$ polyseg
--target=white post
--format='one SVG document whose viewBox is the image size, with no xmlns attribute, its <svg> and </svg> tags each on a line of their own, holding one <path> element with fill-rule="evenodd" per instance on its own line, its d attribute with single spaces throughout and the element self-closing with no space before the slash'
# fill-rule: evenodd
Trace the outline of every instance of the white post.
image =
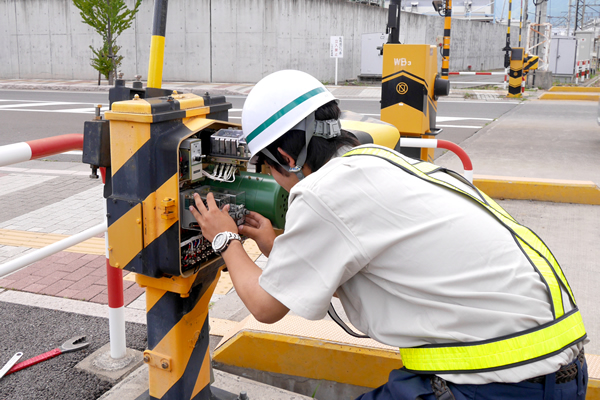
<svg viewBox="0 0 600 400">
<path fill-rule="evenodd" d="M 338 59 L 336 56 L 335 61 L 335 84 L 337 87 L 338 81 Z"/>
</svg>

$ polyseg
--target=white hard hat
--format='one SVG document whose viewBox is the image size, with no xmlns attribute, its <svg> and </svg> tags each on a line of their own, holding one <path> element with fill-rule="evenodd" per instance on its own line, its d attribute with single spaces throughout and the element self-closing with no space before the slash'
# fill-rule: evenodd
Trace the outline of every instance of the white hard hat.
<svg viewBox="0 0 600 400">
<path fill-rule="evenodd" d="M 283 70 L 271 74 L 259 81 L 249 94 L 242 111 L 242 127 L 247 145 L 253 156 L 300 123 L 318 108 L 327 103 L 336 99 L 324 86 L 321 82 L 305 72 L 294 70 Z"/>
</svg>

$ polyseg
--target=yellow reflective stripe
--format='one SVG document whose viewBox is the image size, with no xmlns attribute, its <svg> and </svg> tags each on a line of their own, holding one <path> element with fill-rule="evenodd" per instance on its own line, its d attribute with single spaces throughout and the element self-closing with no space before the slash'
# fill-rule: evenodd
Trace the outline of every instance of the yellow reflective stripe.
<svg viewBox="0 0 600 400">
<path fill-rule="evenodd" d="M 388 150 L 377 148 L 357 148 L 348 152 L 343 156 L 362 155 L 367 154 L 382 157 L 402 166 L 421 178 L 459 192 L 470 197 L 485 207 L 499 219 L 506 226 L 525 241 L 530 244 L 531 248 L 537 251 L 550 262 L 557 275 L 551 274 L 552 285 L 549 281 L 549 286 L 554 285 L 557 276 L 570 295 L 571 299 L 575 305 L 575 300 L 571 289 L 567 282 L 563 272 L 555 259 L 549 250 L 545 245 L 530 229 L 519 224 L 501 207 L 487 195 L 483 194 L 484 198 L 491 204 L 489 205 L 478 199 L 469 193 L 448 183 L 430 176 L 425 173 L 415 166 Z M 556 317 L 560 316 L 564 314 L 562 296 L 553 297 L 553 301 L 555 308 Z M 548 263 L 545 260 L 542 262 L 538 260 L 542 267 Z M 419 165 L 427 163 L 420 162 Z M 432 170 L 428 165 L 427 169 Z M 539 268 L 539 264 L 535 265 Z M 545 278 L 548 274 L 544 275 Z"/>
<path fill-rule="evenodd" d="M 555 318 L 563 316 L 564 312 L 561 291 L 560 286 L 555 277 L 554 272 L 543 258 L 525 242 L 518 236 L 517 240 L 528 257 L 536 267 L 544 279 L 545 282 L 548 286 L 550 292 L 554 310 Z"/>
<path fill-rule="evenodd" d="M 463 344 L 455 347 L 431 347 L 401 348 L 400 352 L 403 364 L 408 370 L 435 372 L 449 371 L 453 372 L 496 369 L 515 364 L 524 363 L 562 350 L 585 336 L 585 330 L 580 312 L 576 312 L 541 329 L 514 337 L 476 345 L 467 345 Z"/>
<path fill-rule="evenodd" d="M 541 256 L 540 260 L 543 260 L 544 264 L 550 263 L 556 275 L 552 275 L 553 280 L 559 279 L 569 294 L 574 304 L 576 304 L 572 291 L 559 264 L 545 244 L 541 240 L 538 236 L 533 233 L 530 229 L 526 227 L 506 218 L 501 218 L 501 221 L 507 225 L 513 232 L 530 246 L 534 250 L 538 252 Z M 560 308 L 555 308 L 556 318 L 564 314 L 563 309 L 562 298 L 560 301 Z M 543 266 L 540 262 L 534 264 L 538 267 Z M 552 299 L 556 301 L 559 299 Z"/>
<path fill-rule="evenodd" d="M 500 212 L 507 218 L 515 222 L 517 221 L 507 212 L 494 200 L 482 191 L 478 191 L 489 205 L 491 207 L 499 212 Z"/>
<path fill-rule="evenodd" d="M 440 169 L 440 167 L 434 164 L 427 162 L 423 161 L 413 165 L 413 167 L 414 167 L 423 172 L 426 174 L 428 174 L 438 169 Z"/>
</svg>

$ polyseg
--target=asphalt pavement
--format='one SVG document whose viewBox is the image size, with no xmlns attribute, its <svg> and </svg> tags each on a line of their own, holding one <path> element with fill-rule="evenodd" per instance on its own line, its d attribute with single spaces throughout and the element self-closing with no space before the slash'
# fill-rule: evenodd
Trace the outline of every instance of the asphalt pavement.
<svg viewBox="0 0 600 400">
<path fill-rule="evenodd" d="M 71 259 L 52 259 L 48 264 L 73 282 L 63 287 L 33 273 L 24 273 L 29 267 L 0 281 L 0 338 L 0 367 L 17 351 L 24 351 L 24 360 L 57 347 L 67 339 L 78 334 L 88 335 L 91 344 L 88 349 L 62 355 L 0 379 L 0 399 L 95 399 L 104 395 L 104 399 L 135 399 L 144 387 L 144 371 L 132 374 L 127 384 L 115 386 L 92 375 L 74 368 L 77 363 L 108 342 L 107 308 L 101 281 L 91 279 L 88 286 L 96 286 L 94 298 L 82 292 L 84 273 L 96 274 L 97 253 Z M 598 156 L 600 149 L 600 128 L 596 123 L 596 103 L 577 102 L 577 112 L 565 113 L 567 102 L 536 100 L 540 92 L 528 91 L 521 105 L 488 124 L 461 144 L 473 162 L 475 175 L 590 181 L 600 183 Z M 103 220 L 102 210 L 96 210 L 98 184 L 83 181 L 89 167 L 78 163 L 31 161 L 9 167 L 0 167 L 0 264 L 33 250 L 34 243 L 9 244 L 7 237 L 13 232 L 37 232 L 46 235 L 54 234 L 63 227 L 65 236 L 83 229 L 82 221 L 93 224 Z M 578 300 L 591 342 L 585 348 L 589 354 L 600 354 L 600 316 L 596 308 L 600 302 L 599 279 L 600 239 L 600 209 L 599 205 L 510 200 L 500 200 L 506 209 L 541 236 L 561 263 Z M 146 349 L 144 295 L 133 292 L 126 306 L 127 346 L 141 351 Z M 93 81 L 0 80 L 0 89 L 99 91 Z M 241 320 L 249 314 L 231 288 L 213 296 L 212 317 L 232 322 Z M 230 95 L 246 95 L 253 86 L 240 84 L 197 84 L 182 82 L 164 82 L 168 87 Z M 338 97 L 378 98 L 381 88 L 366 86 L 328 87 Z M 466 91 L 453 89 L 449 98 L 458 101 L 505 101 L 502 91 L 477 91 L 474 96 L 465 96 Z M 453 154 L 447 153 L 435 160 L 439 164 L 462 172 L 462 164 Z M 72 205 L 80 201 L 75 195 L 87 200 L 89 219 L 78 214 Z M 292 399 L 305 397 L 278 389 L 276 395 L 250 398 Z M 235 392 L 239 387 L 233 387 L 230 381 L 220 380 L 221 388 Z M 52 191 L 63 193 L 56 198 L 35 195 Z M 73 276 L 78 270 L 82 277 L 76 280 Z M 215 332 L 214 346 L 221 335 Z M 257 390 L 276 390 L 260 386 Z M 50 220 L 44 225 L 39 220 Z M 249 388 L 252 382 L 243 382 Z M 136 387 L 134 378 L 140 379 Z"/>
</svg>

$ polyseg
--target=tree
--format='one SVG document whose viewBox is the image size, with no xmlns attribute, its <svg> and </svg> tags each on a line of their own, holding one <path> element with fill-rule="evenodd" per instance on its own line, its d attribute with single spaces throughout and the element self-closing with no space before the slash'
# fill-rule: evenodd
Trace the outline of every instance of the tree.
<svg viewBox="0 0 600 400">
<path fill-rule="evenodd" d="M 73 4 L 79 9 L 83 22 L 92 27 L 103 39 L 103 45 L 97 49 L 90 45 L 90 48 L 94 55 L 91 60 L 91 65 L 109 80 L 109 84 L 113 85 L 113 79 L 117 72 L 117 67 L 121 64 L 123 57 L 118 54 L 120 47 L 116 45 L 116 40 L 124 31 L 130 27 L 139 9 L 142 0 L 136 0 L 132 10 L 127 7 L 124 0 L 73 0 Z"/>
</svg>

